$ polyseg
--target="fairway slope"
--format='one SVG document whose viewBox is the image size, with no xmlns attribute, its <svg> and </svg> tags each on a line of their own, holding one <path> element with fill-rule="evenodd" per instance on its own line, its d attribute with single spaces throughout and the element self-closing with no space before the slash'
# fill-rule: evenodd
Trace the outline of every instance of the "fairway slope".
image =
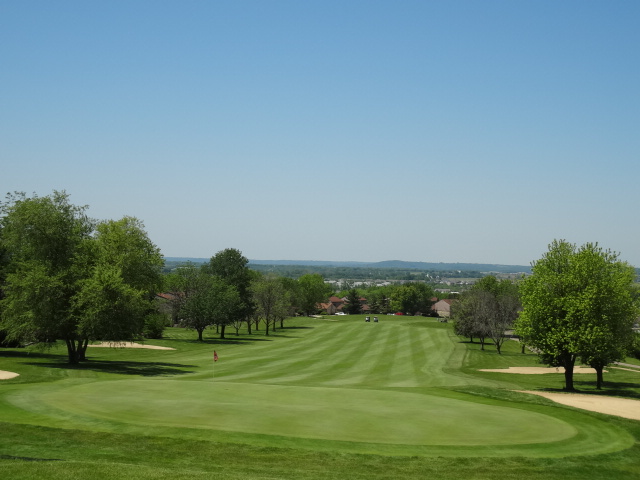
<svg viewBox="0 0 640 480">
<path fill-rule="evenodd" d="M 188 340 L 189 331 L 175 330 L 176 340 L 161 341 L 169 350 L 98 349 L 106 366 L 110 359 L 129 362 L 133 373 L 136 359 L 190 367 L 180 376 L 164 374 L 142 378 L 136 375 L 98 374 L 80 369 L 69 379 L 12 388 L 4 395 L 5 411 L 11 410 L 16 421 L 67 428 L 196 439 L 298 448 L 395 455 L 444 456 L 508 456 L 551 457 L 612 452 L 632 446 L 634 438 L 615 426 L 578 412 L 527 402 L 524 394 L 521 402 L 498 400 L 451 389 L 511 387 L 510 383 L 460 372 L 467 348 L 453 336 L 450 327 L 426 319 L 422 321 L 399 319 L 378 324 L 355 323 L 352 319 L 334 322 L 306 319 L 301 327 L 285 331 L 267 340 L 218 344 L 219 362 L 212 362 L 212 348 L 205 343 Z M 250 339 L 265 339 L 254 334 Z"/>
</svg>

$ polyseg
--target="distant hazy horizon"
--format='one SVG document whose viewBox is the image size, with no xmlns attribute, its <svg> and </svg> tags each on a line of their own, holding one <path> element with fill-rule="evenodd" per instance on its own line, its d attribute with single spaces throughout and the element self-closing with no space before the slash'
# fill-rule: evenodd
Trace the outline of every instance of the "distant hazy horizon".
<svg viewBox="0 0 640 480">
<path fill-rule="evenodd" d="M 492 264 L 468 262 L 435 262 L 415 261 L 393 260 L 384 260 L 373 262 L 347 261 L 325 260 L 308 260 L 278 259 L 248 259 L 250 264 L 274 265 L 329 266 L 360 266 L 364 267 L 371 266 L 375 266 L 395 263 L 402 264 L 404 268 L 413 268 L 409 265 L 416 265 L 420 264 L 438 266 L 452 266 L 456 265 L 475 266 L 521 267 L 528 270 L 531 265 L 509 265 L 490 263 Z M 212 257 L 165 257 L 165 260 L 177 262 L 181 261 L 199 263 L 206 262 Z"/>
</svg>

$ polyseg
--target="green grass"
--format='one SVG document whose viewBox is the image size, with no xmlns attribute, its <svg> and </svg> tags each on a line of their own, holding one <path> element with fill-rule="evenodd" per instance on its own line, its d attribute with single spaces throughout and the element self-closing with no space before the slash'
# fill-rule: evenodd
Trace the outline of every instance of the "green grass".
<svg viewBox="0 0 640 480">
<path fill-rule="evenodd" d="M 205 331 L 205 342 L 197 342 L 195 332 L 168 328 L 165 339 L 148 343 L 172 347 L 176 350 L 89 349 L 90 362 L 73 368 L 66 364 L 62 348 L 44 352 L 0 349 L 0 369 L 21 373 L 20 377 L 0 383 L 0 478 L 67 478 L 78 475 L 112 478 L 259 478 L 494 478 L 639 478 L 640 423 L 560 406 L 543 398 L 514 392 L 523 389 L 562 389 L 563 375 L 511 375 L 477 371 L 482 368 L 538 365 L 535 354 L 522 355 L 516 342 L 506 342 L 503 355 L 497 355 L 490 345 L 485 351 L 454 336 L 450 325 L 426 318 L 381 317 L 381 323 L 365 323 L 360 315 L 319 319 L 293 319 L 286 322 L 287 328 L 265 338 L 263 331 L 220 340 Z M 614 370 L 605 377 L 607 393 L 640 398 L 640 373 Z M 589 393 L 595 389 L 595 378 L 581 378 L 576 385 Z M 213 349 L 217 350 L 220 360 L 212 362 Z"/>
</svg>

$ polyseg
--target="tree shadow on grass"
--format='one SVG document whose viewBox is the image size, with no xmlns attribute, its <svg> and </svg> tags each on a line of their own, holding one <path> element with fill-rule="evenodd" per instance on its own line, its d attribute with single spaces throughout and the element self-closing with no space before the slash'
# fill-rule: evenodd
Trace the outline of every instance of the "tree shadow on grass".
<svg viewBox="0 0 640 480">
<path fill-rule="evenodd" d="M 179 375 L 195 373 L 195 370 L 184 370 L 187 368 L 195 368 L 195 365 L 187 365 L 174 363 L 156 362 L 111 361 L 90 360 L 76 365 L 60 362 L 48 363 L 32 363 L 28 362 L 25 364 L 40 367 L 65 369 L 68 370 L 84 370 L 127 375 L 148 376 L 156 376 Z"/>
<path fill-rule="evenodd" d="M 562 387 L 546 387 L 536 389 L 542 392 L 557 393 L 571 393 L 596 396 L 621 397 L 640 400 L 640 384 L 634 383 L 605 381 L 602 390 L 595 390 L 595 380 L 578 380 L 574 379 L 574 391 L 568 391 Z"/>
<path fill-rule="evenodd" d="M 225 345 L 247 345 L 256 342 L 268 342 L 272 340 L 267 337 L 261 338 L 250 338 L 236 337 L 232 334 L 233 335 L 227 337 L 223 339 L 217 338 L 206 338 L 201 342 L 196 339 L 194 343 L 197 344 L 205 344 L 214 346 Z"/>
<path fill-rule="evenodd" d="M 283 333 L 279 333 L 284 329 L 279 329 L 275 332 L 270 332 L 268 336 L 264 335 L 258 336 L 236 336 L 232 333 L 226 333 L 225 338 L 221 339 L 218 337 L 210 337 L 206 338 L 201 342 L 196 339 L 192 342 L 196 344 L 225 345 L 229 344 L 236 345 L 245 345 L 254 342 L 268 342 L 273 341 L 273 338 L 302 338 L 298 336 L 290 335 Z"/>
<path fill-rule="evenodd" d="M 236 344 L 240 345 L 245 344 L 250 344 L 256 342 L 271 341 L 268 337 L 248 336 L 236 336 L 232 333 L 226 333 L 226 338 L 220 339 L 218 336 L 214 337 L 205 337 L 202 341 L 198 340 L 197 335 L 192 338 L 172 338 L 170 339 L 172 343 L 182 343 L 192 345 L 205 345 L 228 344 Z"/>
<path fill-rule="evenodd" d="M 593 395 L 624 397 L 636 399 L 640 399 L 640 384 L 636 383 L 622 382 L 616 382 L 608 381 L 605 379 L 602 390 L 579 391 L 581 393 Z M 594 389 L 595 381 L 574 380 L 574 386 L 579 390 L 580 390 L 580 386 L 588 386 Z"/>
<path fill-rule="evenodd" d="M 302 338 L 302 337 L 285 334 L 280 334 L 280 329 L 275 332 L 277 333 L 271 333 L 270 332 L 269 337 L 280 338 L 288 338 L 293 339 Z"/>
<path fill-rule="evenodd" d="M 42 462 L 63 461 L 62 459 L 37 458 L 31 457 L 14 456 L 1 454 L 0 459 L 17 460 L 25 461 Z"/>
<path fill-rule="evenodd" d="M 33 351 L 27 350 L 23 348 L 17 348 L 14 350 L 0 350 L 0 357 L 11 358 L 52 359 L 50 360 L 60 359 L 61 355 L 57 354 L 45 353 L 38 351 Z"/>
</svg>

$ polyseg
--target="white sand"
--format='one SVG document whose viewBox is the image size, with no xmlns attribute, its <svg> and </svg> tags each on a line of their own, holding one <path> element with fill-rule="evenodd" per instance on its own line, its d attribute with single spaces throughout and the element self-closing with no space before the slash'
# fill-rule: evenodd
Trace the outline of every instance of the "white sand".
<svg viewBox="0 0 640 480">
<path fill-rule="evenodd" d="M 636 420 L 640 420 L 640 401 L 621 398 L 598 395 L 591 395 L 568 393 L 557 393 L 533 391 L 524 391 L 520 392 L 542 396 L 558 403 L 582 409 Z M 564 367 L 510 367 L 506 369 L 484 369 L 480 371 L 522 374 L 531 374 L 564 373 Z M 596 374 L 595 370 L 587 367 L 577 366 L 573 368 L 575 374 Z M 631 369 L 625 369 L 623 370 L 638 371 Z"/>
<path fill-rule="evenodd" d="M 564 367 L 510 367 L 506 369 L 481 369 L 478 371 L 503 373 L 522 374 L 541 374 L 560 373 L 564 374 Z M 574 366 L 574 374 L 596 374 L 596 370 L 588 367 Z"/>
<path fill-rule="evenodd" d="M 5 380 L 17 377 L 20 374 L 16 373 L 7 371 L 1 371 L 0 369 L 0 380 Z"/>
<path fill-rule="evenodd" d="M 636 420 L 640 420 L 640 401 L 628 399 L 598 395 L 591 395 L 567 393 L 556 393 L 533 391 L 523 391 L 520 393 L 527 393 L 542 396 L 558 403 L 578 408 L 621 417 Z"/>
<path fill-rule="evenodd" d="M 99 344 L 91 344 L 87 346 L 92 347 L 101 347 L 124 348 L 140 348 L 145 349 L 168 350 L 175 350 L 174 348 L 151 345 L 142 344 L 131 342 L 103 342 Z"/>
</svg>

